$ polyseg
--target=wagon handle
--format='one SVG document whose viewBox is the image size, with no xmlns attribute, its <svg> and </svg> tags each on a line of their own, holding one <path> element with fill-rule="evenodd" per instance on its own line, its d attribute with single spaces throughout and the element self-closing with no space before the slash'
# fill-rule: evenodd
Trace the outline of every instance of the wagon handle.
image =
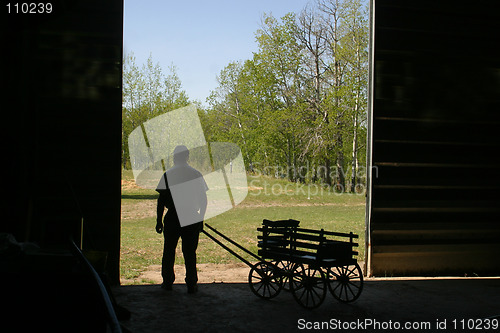
<svg viewBox="0 0 500 333">
<path fill-rule="evenodd" d="M 246 264 L 250 267 L 253 265 L 247 260 L 235 252 L 219 240 L 215 238 L 215 237 L 204 230 L 201 231 L 205 234 L 205 235 L 211 239 L 216 243 L 233 255 Z"/>
<path fill-rule="evenodd" d="M 221 237 L 237 247 L 248 254 L 260 261 L 263 259 L 254 253 L 250 251 L 231 239 L 220 232 L 211 226 L 206 223 L 204 225 Z M 217 243 L 223 247 L 231 253 L 247 264 L 247 265 L 252 266 L 248 261 L 244 260 L 242 260 L 240 256 L 237 255 L 232 251 L 228 248 L 224 246 L 219 242 L 221 241 L 216 241 L 212 235 L 209 235 L 205 230 L 204 233 L 205 234 Z"/>
</svg>

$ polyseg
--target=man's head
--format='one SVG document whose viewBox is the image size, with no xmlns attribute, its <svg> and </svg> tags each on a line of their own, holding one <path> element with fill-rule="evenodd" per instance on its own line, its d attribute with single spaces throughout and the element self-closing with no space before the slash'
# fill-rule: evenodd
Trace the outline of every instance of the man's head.
<svg viewBox="0 0 500 333">
<path fill-rule="evenodd" d="M 174 165 L 181 164 L 186 164 L 188 160 L 189 156 L 189 151 L 187 147 L 183 145 L 180 145 L 176 146 L 173 153 L 174 155 Z"/>
</svg>

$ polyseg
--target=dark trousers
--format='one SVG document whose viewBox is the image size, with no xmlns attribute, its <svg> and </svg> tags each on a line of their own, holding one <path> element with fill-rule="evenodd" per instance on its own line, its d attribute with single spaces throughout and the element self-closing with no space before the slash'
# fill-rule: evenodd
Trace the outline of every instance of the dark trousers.
<svg viewBox="0 0 500 333">
<path fill-rule="evenodd" d="M 176 249 L 179 238 L 182 238 L 182 250 L 185 263 L 186 273 L 185 281 L 188 286 L 196 285 L 198 279 L 196 265 L 196 252 L 198 244 L 200 228 L 199 224 L 194 224 L 181 228 L 178 223 L 170 223 L 173 221 L 164 221 L 165 228 L 164 233 L 164 246 L 162 262 L 162 272 L 163 282 L 166 284 L 172 284 L 175 280 L 174 266 Z"/>
</svg>

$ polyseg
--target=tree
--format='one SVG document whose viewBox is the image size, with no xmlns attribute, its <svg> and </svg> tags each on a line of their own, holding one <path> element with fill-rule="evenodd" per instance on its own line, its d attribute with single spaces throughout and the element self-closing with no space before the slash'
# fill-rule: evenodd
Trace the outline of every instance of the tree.
<svg viewBox="0 0 500 333">
<path fill-rule="evenodd" d="M 182 84 L 177 74 L 176 67 L 172 65 L 168 68 L 170 72 L 165 76 L 159 63 L 154 63 L 152 55 L 150 55 L 145 64 L 139 67 L 136 62 L 136 58 L 132 52 L 124 56 L 123 65 L 122 123 L 122 162 L 124 169 L 127 165 L 129 157 L 128 148 L 128 137 L 133 130 L 148 120 L 153 118 L 165 112 L 189 105 L 189 100 L 184 90 L 182 90 Z"/>
<path fill-rule="evenodd" d="M 232 118 L 233 121 L 226 122 L 228 126 L 227 130 L 232 131 L 233 129 L 231 123 L 235 123 L 237 127 L 237 131 L 241 139 L 241 144 L 248 163 L 252 163 L 247 150 L 246 130 L 243 124 L 244 111 L 242 108 L 242 103 L 241 99 L 243 98 L 242 86 L 240 82 L 242 68 L 242 64 L 238 62 L 232 62 L 225 67 L 217 77 L 217 81 L 219 84 L 218 90 L 212 92 L 209 101 L 215 111 Z"/>
<path fill-rule="evenodd" d="M 359 162 L 358 151 L 362 146 L 359 145 L 360 130 L 360 124 L 365 122 L 366 118 L 367 98 L 366 90 L 368 69 L 368 34 L 367 7 L 362 4 L 359 0 L 352 0 L 346 4 L 344 19 L 342 23 L 341 29 L 345 31 L 342 38 L 343 56 L 349 65 L 349 71 L 346 72 L 348 83 L 353 88 L 349 97 L 349 104 L 351 112 L 352 124 L 352 148 L 351 171 L 351 192 L 355 192 L 356 185 L 360 181 L 356 178 L 359 167 Z"/>
<path fill-rule="evenodd" d="M 347 190 L 347 178 L 350 172 L 344 167 L 350 165 L 351 192 L 358 180 L 356 176 L 364 155 L 359 153 L 363 147 L 360 143 L 365 137 L 367 66 L 367 44 L 368 36 L 366 6 L 358 0 L 320 0 L 315 6 L 310 5 L 298 14 L 290 13 L 279 19 L 267 14 L 262 17 L 262 26 L 256 33 L 258 48 L 251 59 L 229 64 L 218 76 L 219 87 L 212 93 L 206 118 L 212 126 L 207 126 L 211 136 L 235 142 L 241 145 L 248 163 L 254 162 L 264 166 L 274 165 L 277 170 L 276 175 L 286 175 L 291 181 L 320 181 L 326 185 L 337 185 L 341 191 Z M 307 175 L 296 173 L 303 165 L 310 169 Z"/>
<path fill-rule="evenodd" d="M 288 179 L 292 181 L 296 180 L 297 160 L 299 156 L 300 146 L 299 142 L 301 133 L 300 110 L 302 106 L 303 93 L 302 56 L 302 47 L 298 42 L 294 34 L 296 17 L 292 12 L 281 18 L 281 23 L 270 15 L 264 15 L 262 22 L 262 28 L 257 31 L 256 37 L 259 47 L 259 52 L 255 53 L 253 59 L 262 83 L 260 87 L 272 92 L 272 100 L 269 104 L 270 108 L 266 109 L 266 118 L 271 120 L 266 123 L 267 135 L 275 141 L 274 147 L 277 164 L 286 166 L 286 172 Z"/>
<path fill-rule="evenodd" d="M 328 49 L 328 32 L 322 18 L 314 7 L 306 7 L 301 13 L 295 25 L 294 33 L 298 41 L 303 47 L 304 84 L 307 88 L 305 98 L 312 113 L 310 117 L 311 121 L 311 126 L 306 133 L 306 137 L 308 144 L 302 154 L 306 154 L 312 149 L 313 155 L 324 161 L 324 168 L 321 176 L 324 183 L 330 185 L 332 181 L 331 178 L 330 165 L 332 146 L 330 122 L 330 111 L 325 102 L 327 96 L 328 78 L 328 73 L 329 69 L 326 57 L 326 53 Z"/>
</svg>

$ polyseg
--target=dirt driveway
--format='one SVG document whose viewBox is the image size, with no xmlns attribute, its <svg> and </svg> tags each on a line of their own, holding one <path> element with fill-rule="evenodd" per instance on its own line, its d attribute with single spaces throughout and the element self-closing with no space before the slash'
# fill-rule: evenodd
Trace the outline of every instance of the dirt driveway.
<svg viewBox="0 0 500 333">
<path fill-rule="evenodd" d="M 216 264 L 208 263 L 206 264 L 197 264 L 199 283 L 246 283 L 248 280 L 249 268 L 245 263 L 222 264 Z M 161 265 L 151 265 L 136 278 L 132 280 L 121 279 L 121 285 L 138 284 L 143 284 L 142 281 L 151 281 L 152 283 L 159 284 L 162 282 L 161 273 Z M 184 265 L 175 265 L 174 269 L 176 276 L 176 284 L 183 284 L 185 273 L 185 269 Z"/>
</svg>

